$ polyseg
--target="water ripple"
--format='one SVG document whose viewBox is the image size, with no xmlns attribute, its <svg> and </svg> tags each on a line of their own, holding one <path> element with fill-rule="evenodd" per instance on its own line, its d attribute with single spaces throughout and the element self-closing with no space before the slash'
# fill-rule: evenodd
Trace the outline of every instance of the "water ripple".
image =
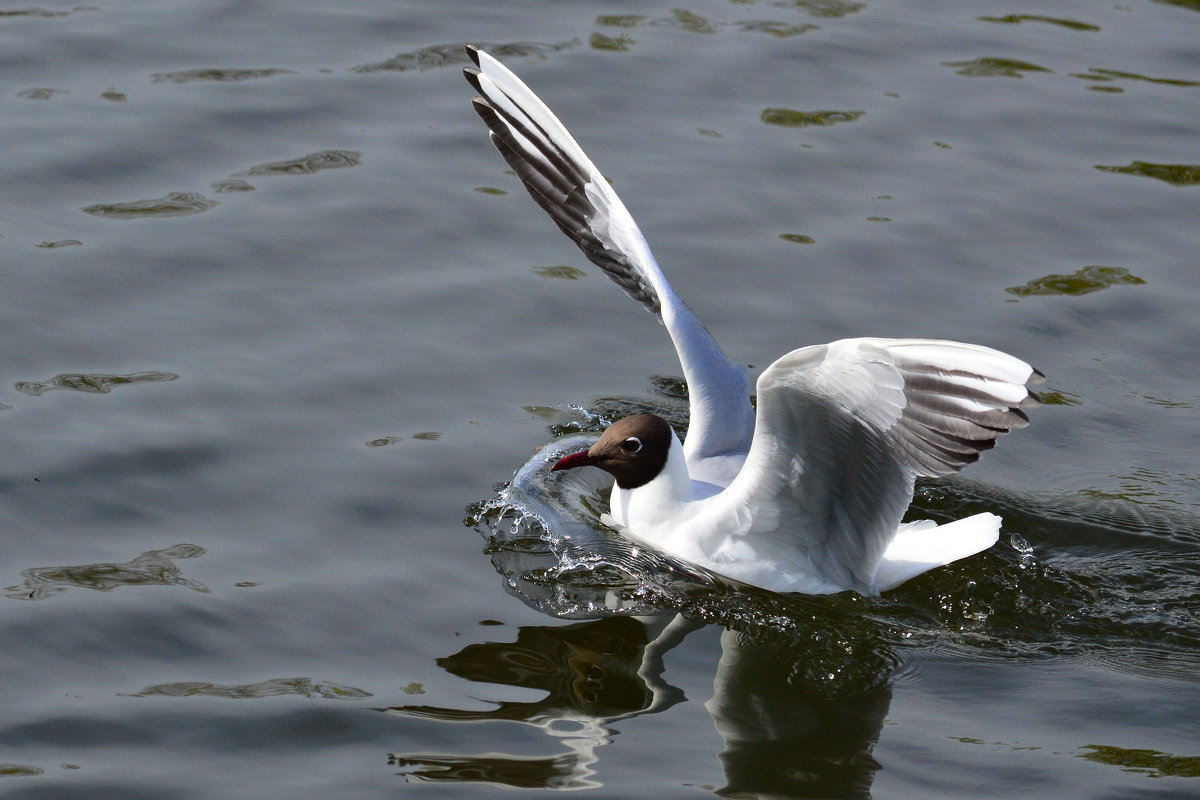
<svg viewBox="0 0 1200 800">
<path fill-rule="evenodd" d="M 66 16 L 72 12 L 67 11 L 53 10 L 37 7 L 25 7 L 27 8 L 5 9 L 0 9 L 0 19 L 25 17 L 32 18 L 53 18 Z"/>
<path fill-rule="evenodd" d="M 1096 165 L 1095 169 L 1106 172 L 1151 178 L 1162 181 L 1175 186 L 1186 187 L 1200 184 L 1200 164 L 1162 164 L 1139 161 L 1133 161 L 1127 166 Z"/>
<path fill-rule="evenodd" d="M 1024 72 L 1040 72 L 1051 73 L 1053 70 L 1033 64 L 1012 59 L 989 57 L 981 57 L 971 61 L 951 62 L 942 62 L 942 66 L 956 68 L 956 74 L 969 77 L 999 77 L 1022 78 Z"/>
<path fill-rule="evenodd" d="M 353 67 L 351 71 L 357 73 L 369 73 L 385 71 L 421 71 L 450 66 L 465 66 L 471 63 L 461 42 L 433 45 L 410 52 L 401 53 L 385 61 Z M 502 44 L 472 43 L 501 60 L 533 57 L 544 58 L 553 53 L 576 46 L 577 42 L 573 40 L 559 43 L 519 42 Z"/>
<path fill-rule="evenodd" d="M 115 387 L 143 383 L 176 381 L 180 376 L 174 373 L 158 371 L 147 371 L 123 375 L 107 374 L 62 373 L 44 381 L 19 381 L 14 384 L 16 390 L 30 396 L 40 396 L 49 391 L 58 390 L 68 390 L 93 394 L 108 394 Z"/>
<path fill-rule="evenodd" d="M 1010 14 L 1000 17 L 979 17 L 979 21 L 1008 24 L 1021 24 L 1025 22 L 1035 22 L 1049 24 L 1077 31 L 1088 32 L 1098 32 L 1102 29 L 1097 26 L 1064 18 L 1060 18 L 1031 14 Z"/>
<path fill-rule="evenodd" d="M 1135 749 L 1104 745 L 1089 744 L 1081 748 L 1086 751 L 1077 755 L 1081 758 L 1090 761 L 1119 767 L 1123 772 L 1147 775 L 1154 778 L 1169 777 L 1200 777 L 1200 756 L 1180 756 L 1161 752 L 1151 749 Z"/>
<path fill-rule="evenodd" d="M 43 87 L 36 87 L 26 89 L 18 93 L 17 97 L 24 99 L 39 100 L 48 100 L 57 95 L 70 93 L 65 90 Z"/>
<path fill-rule="evenodd" d="M 89 205 L 81 209 L 85 213 L 117 219 L 127 219 L 184 216 L 202 212 L 215 207 L 218 203 L 197 193 L 185 192 L 173 192 L 164 197 L 127 202 Z"/>
<path fill-rule="evenodd" d="M 817 25 L 807 24 L 793 25 L 778 21 L 764 20 L 750 20 L 737 23 L 739 31 L 746 32 L 766 33 L 779 38 L 788 38 L 819 29 Z"/>
<path fill-rule="evenodd" d="M 589 41 L 589 46 L 594 49 L 613 52 L 623 52 L 628 51 L 635 42 L 631 37 L 623 34 L 616 36 L 609 36 L 598 32 L 590 34 Z"/>
<path fill-rule="evenodd" d="M 646 26 L 676 29 L 691 33 L 714 34 L 731 27 L 740 32 L 764 33 L 780 38 L 788 38 L 816 30 L 818 26 L 811 24 L 791 24 L 776 20 L 744 20 L 735 22 L 713 21 L 687 10 L 675 9 L 669 16 L 652 18 L 637 14 L 599 15 L 594 23 L 603 27 L 630 29 Z M 590 46 L 596 49 L 615 51 L 626 51 L 637 41 L 625 34 L 610 36 L 600 33 L 593 33 L 589 40 Z"/>
<path fill-rule="evenodd" d="M 180 586 L 206 593 L 210 591 L 204 584 L 185 578 L 173 560 L 199 557 L 204 554 L 206 548 L 189 544 L 180 544 L 169 548 L 147 551 L 124 563 L 104 562 L 78 565 L 28 568 L 22 571 L 23 584 L 5 587 L 6 597 L 23 600 L 41 600 L 66 591 L 70 588 L 82 588 L 100 591 L 110 591 L 121 586 Z"/>
<path fill-rule="evenodd" d="M 1200 87 L 1200 81 L 1178 79 L 1156 78 L 1144 75 L 1122 71 L 1098 68 L 1092 68 L 1086 73 L 1070 73 L 1071 77 L 1095 81 L 1111 81 L 1120 79 L 1133 80 L 1155 84 L 1183 87 Z"/>
<path fill-rule="evenodd" d="M 1022 286 L 1005 288 L 1005 292 L 1022 297 L 1056 295 L 1078 296 L 1120 285 L 1141 285 L 1147 282 L 1143 279 L 1131 274 L 1128 269 L 1117 267 L 1095 266 L 1086 266 L 1070 274 L 1053 274 L 1031 280 Z"/>
<path fill-rule="evenodd" d="M 398 774 L 418 781 L 434 783 L 482 783 L 509 788 L 569 790 L 596 788 L 604 785 L 587 777 L 595 772 L 580 765 L 578 757 L 571 753 L 543 758 L 496 755 L 486 756 L 458 756 L 429 753 L 412 754 L 388 754 L 388 765 L 400 768 Z"/>
<path fill-rule="evenodd" d="M 44 773 L 44 769 L 34 766 L 9 763 L 0 763 L 0 777 L 27 777 L 41 775 Z"/>
<path fill-rule="evenodd" d="M 766 108 L 760 115 L 761 121 L 766 124 L 783 127 L 831 126 L 839 123 L 855 121 L 864 115 L 866 111 L 840 111 L 834 110 L 812 111 L 804 111 L 782 108 Z"/>
<path fill-rule="evenodd" d="M 181 84 L 196 82 L 236 82 L 266 78 L 284 74 L 296 74 L 293 70 L 277 68 L 202 68 L 160 73 L 156 73 L 151 76 L 152 81 L 157 83 L 166 82 Z"/>
<path fill-rule="evenodd" d="M 332 149 L 315 152 L 296 158 L 254 165 L 238 175 L 254 176 L 297 175 L 314 174 L 323 170 L 355 167 L 361 164 L 361 152 Z M 242 190 L 246 187 L 236 187 Z"/>
<path fill-rule="evenodd" d="M 255 191 L 256 187 L 246 181 L 235 178 L 231 178 L 215 182 L 209 186 L 214 192 L 219 193 L 244 192 Z"/>
<path fill-rule="evenodd" d="M 866 3 L 849 0 L 780 0 L 774 4 L 780 7 L 794 7 L 807 13 L 812 16 L 824 18 L 839 18 L 859 12 L 866 7 Z"/>
<path fill-rule="evenodd" d="M 296 695 L 312 699 L 357 699 L 372 696 L 367 691 L 326 681 L 318 681 L 305 677 L 271 679 L 255 683 L 238 685 L 222 685 L 205 682 L 175 682 L 149 686 L 129 696 L 140 697 L 158 696 L 181 697 L 201 696 L 218 697 L 229 699 L 250 699 L 286 695 Z"/>
</svg>

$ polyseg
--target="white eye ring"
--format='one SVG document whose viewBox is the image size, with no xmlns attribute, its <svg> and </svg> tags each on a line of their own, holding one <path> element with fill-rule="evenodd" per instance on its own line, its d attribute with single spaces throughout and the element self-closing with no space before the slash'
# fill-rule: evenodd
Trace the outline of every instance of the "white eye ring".
<svg viewBox="0 0 1200 800">
<path fill-rule="evenodd" d="M 641 452 L 643 446 L 641 440 L 636 437 L 632 436 L 624 440 L 621 444 L 622 449 L 627 453 L 634 454 Z"/>
</svg>

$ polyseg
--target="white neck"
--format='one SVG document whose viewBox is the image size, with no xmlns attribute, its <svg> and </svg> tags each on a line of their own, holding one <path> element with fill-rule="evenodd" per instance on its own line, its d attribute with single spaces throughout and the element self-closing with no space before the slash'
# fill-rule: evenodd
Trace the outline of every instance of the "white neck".
<svg viewBox="0 0 1200 800">
<path fill-rule="evenodd" d="M 610 513 L 618 525 L 640 531 L 647 531 L 664 522 L 678 521 L 683 505 L 692 500 L 691 483 L 682 446 L 676 435 L 672 432 L 668 455 L 663 469 L 654 479 L 640 487 L 629 490 L 614 486 L 610 500 Z"/>
</svg>

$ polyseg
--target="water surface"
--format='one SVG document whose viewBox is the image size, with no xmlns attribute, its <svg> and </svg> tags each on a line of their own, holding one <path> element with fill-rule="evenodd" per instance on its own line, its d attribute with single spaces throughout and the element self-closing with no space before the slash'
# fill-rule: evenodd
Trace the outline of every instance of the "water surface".
<svg viewBox="0 0 1200 800">
<path fill-rule="evenodd" d="M 966 796 L 1199 797 L 1200 371 L 1198 326 L 1200 13 L 1194 3 L 1058 4 L 1052 10 L 960 4 L 694 1 L 683 7 L 648 3 L 239 3 L 41 4 L 0 9 L 0 427 L 1 797 L 469 797 L 573 788 L 597 797 L 788 796 L 954 798 Z M 1024 357 L 1049 376 L 1032 423 L 956 480 L 921 486 L 912 513 L 942 518 L 991 509 L 1007 519 L 1000 545 L 976 559 L 926 575 L 879 600 L 778 598 L 677 574 L 592 565 L 503 516 L 498 490 L 541 444 L 635 409 L 682 418 L 677 362 L 661 327 L 585 262 L 519 188 L 470 109 L 462 42 L 496 51 L 553 106 L 627 202 L 671 280 L 734 359 L 758 370 L 791 348 L 852 335 L 937 336 L 980 342 Z"/>
</svg>

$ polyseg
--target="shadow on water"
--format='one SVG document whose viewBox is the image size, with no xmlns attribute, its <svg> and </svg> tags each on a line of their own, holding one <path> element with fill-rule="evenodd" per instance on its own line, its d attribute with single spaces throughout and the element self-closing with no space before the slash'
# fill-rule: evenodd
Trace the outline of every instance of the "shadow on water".
<svg viewBox="0 0 1200 800">
<path fill-rule="evenodd" d="M 890 705 L 893 682 L 909 649 L 976 661 L 1086 659 L 1123 672 L 1194 683 L 1200 673 L 1200 622 L 1193 601 L 1200 593 L 1200 520 L 1125 498 L 1024 496 L 958 480 L 919 485 L 908 516 L 942 522 L 987 510 L 1003 515 L 1006 527 L 999 544 L 983 554 L 920 576 L 882 597 L 780 595 L 735 583 L 682 561 L 631 543 L 598 522 L 607 505 L 608 478 L 593 469 L 549 474 L 549 466 L 563 454 L 587 447 L 607 422 L 647 407 L 615 398 L 587 410 L 528 409 L 551 422 L 557 438 L 540 448 L 493 499 L 471 506 L 465 523 L 485 535 L 486 551 L 509 593 L 548 616 L 589 622 L 521 628 L 516 641 L 475 643 L 438 662 L 446 671 L 472 681 L 541 690 L 547 695 L 533 702 L 504 702 L 482 712 L 408 704 L 383 711 L 444 721 L 507 721 L 539 727 L 561 744 L 561 751 L 546 757 L 425 753 L 392 754 L 389 760 L 407 779 L 436 782 L 475 781 L 510 787 L 583 788 L 596 786 L 593 766 L 619 720 L 667 709 L 684 698 L 665 676 L 663 655 L 698 627 L 721 626 L 721 655 L 707 709 L 724 743 L 720 755 L 726 781 L 721 796 L 867 797 L 878 765 L 871 755 Z M 653 408 L 683 431 L 686 422 L 685 389 L 667 378 L 654 384 L 661 403 Z M 1123 751 L 1118 760 L 1142 763 Z"/>
</svg>

